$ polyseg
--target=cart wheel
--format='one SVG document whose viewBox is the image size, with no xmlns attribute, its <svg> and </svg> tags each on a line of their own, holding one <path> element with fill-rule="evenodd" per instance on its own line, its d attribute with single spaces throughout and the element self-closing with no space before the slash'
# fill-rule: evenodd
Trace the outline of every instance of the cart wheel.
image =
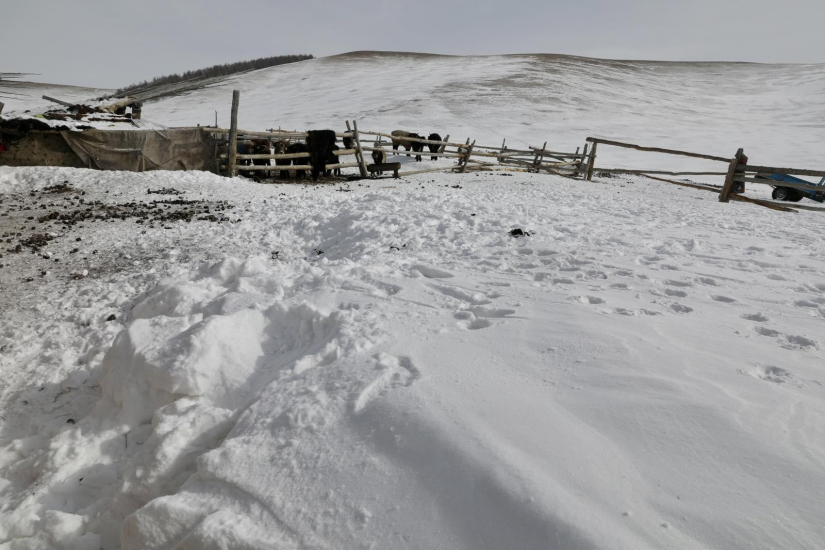
<svg viewBox="0 0 825 550">
<path fill-rule="evenodd" d="M 776 187 L 773 192 L 772 195 L 774 199 L 782 201 L 788 201 L 790 196 L 789 189 L 782 187 Z"/>
</svg>

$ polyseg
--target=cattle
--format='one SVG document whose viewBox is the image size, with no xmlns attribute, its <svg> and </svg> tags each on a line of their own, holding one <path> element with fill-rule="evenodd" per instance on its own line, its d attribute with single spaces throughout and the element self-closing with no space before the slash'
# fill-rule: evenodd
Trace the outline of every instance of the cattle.
<svg viewBox="0 0 825 550">
<path fill-rule="evenodd" d="M 431 153 L 437 153 L 440 151 L 441 145 L 439 144 L 428 144 L 428 147 Z M 437 133 L 432 133 L 426 138 L 430 141 L 440 141 L 442 140 L 441 136 Z M 431 160 L 435 161 L 438 160 L 438 156 L 431 156 Z"/>
<path fill-rule="evenodd" d="M 412 142 L 404 138 L 410 137 L 411 133 L 407 131 L 401 130 L 395 130 L 391 132 L 392 138 L 392 147 L 394 151 L 398 150 L 401 145 L 408 151 L 412 150 Z M 409 153 L 407 156 L 410 157 Z"/>
<path fill-rule="evenodd" d="M 310 154 L 310 161 L 312 168 L 312 173 L 313 181 L 317 181 L 319 176 L 325 172 L 325 165 L 331 156 L 336 140 L 335 132 L 332 130 L 312 130 L 307 133 L 306 145 Z"/>
<path fill-rule="evenodd" d="M 305 143 L 298 142 L 289 145 L 286 149 L 286 154 L 305 153 L 310 151 Z M 308 158 L 297 158 L 290 161 L 296 166 L 308 164 Z M 296 170 L 296 179 L 301 179 L 306 177 L 306 170 Z"/>
<path fill-rule="evenodd" d="M 237 153 L 240 155 L 246 155 L 251 154 L 252 148 L 252 143 L 249 141 L 237 141 Z M 237 159 L 236 166 L 249 166 L 252 162 L 248 159 Z M 238 169 L 238 174 L 244 177 L 252 177 L 252 172 L 247 170 L 242 170 Z"/>
<path fill-rule="evenodd" d="M 376 150 L 372 151 L 373 164 L 378 165 L 386 163 L 387 156 L 386 151 L 382 148 L 376 144 Z M 378 175 L 382 175 L 383 172 L 378 172 Z"/>
<path fill-rule="evenodd" d="M 344 149 L 353 149 L 354 145 L 354 141 L 353 137 L 343 137 L 342 139 L 344 147 Z"/>
<path fill-rule="evenodd" d="M 328 158 L 326 164 L 337 164 L 340 162 L 338 156 L 333 153 L 338 150 L 339 152 L 340 148 L 337 144 L 333 144 Z M 341 176 L 341 168 L 336 168 L 333 170 L 325 170 L 325 175 L 328 177 L 332 175 Z"/>
<path fill-rule="evenodd" d="M 423 157 L 419 154 L 424 150 L 424 144 L 416 141 L 411 141 L 411 146 L 413 151 L 417 153 L 415 157 L 415 162 L 421 162 Z M 423 139 L 423 137 L 416 133 L 410 133 L 408 137 L 418 139 Z"/>
<path fill-rule="evenodd" d="M 269 139 L 253 139 L 250 149 L 252 154 L 267 155 L 271 154 L 271 149 Z M 270 159 L 253 159 L 252 164 L 256 166 L 270 166 Z M 269 175 L 269 171 L 263 171 L 262 176 L 267 178 Z"/>
<path fill-rule="evenodd" d="M 286 154 L 289 144 L 288 140 L 281 140 L 273 143 L 274 154 Z M 288 166 L 292 163 L 290 159 L 276 159 L 275 162 L 276 166 Z M 289 179 L 290 172 L 287 170 L 281 170 L 279 176 L 283 179 Z"/>
</svg>

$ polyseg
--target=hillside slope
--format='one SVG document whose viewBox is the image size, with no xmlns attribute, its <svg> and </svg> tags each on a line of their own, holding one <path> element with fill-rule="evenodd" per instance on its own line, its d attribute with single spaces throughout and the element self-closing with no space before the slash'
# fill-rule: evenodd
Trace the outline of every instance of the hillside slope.
<svg viewBox="0 0 825 550">
<path fill-rule="evenodd" d="M 469 136 L 486 145 L 498 145 L 505 137 L 511 145 L 540 145 L 545 141 L 558 150 L 575 150 L 590 135 L 727 156 L 743 146 L 754 163 L 825 167 L 820 144 L 825 142 L 825 65 L 767 65 L 732 63 L 685 63 L 613 61 L 554 55 L 526 55 L 459 57 L 396 53 L 357 52 L 248 73 L 215 86 L 146 106 L 145 117 L 167 125 L 214 124 L 216 110 L 220 125 L 228 125 L 232 88 L 241 90 L 240 125 L 246 129 L 343 127 L 345 119 L 358 119 L 360 128 L 384 131 L 401 128 L 428 133 L 434 131 L 462 140 Z M 603 148 L 603 162 L 646 167 L 688 165 L 688 161 Z"/>
</svg>

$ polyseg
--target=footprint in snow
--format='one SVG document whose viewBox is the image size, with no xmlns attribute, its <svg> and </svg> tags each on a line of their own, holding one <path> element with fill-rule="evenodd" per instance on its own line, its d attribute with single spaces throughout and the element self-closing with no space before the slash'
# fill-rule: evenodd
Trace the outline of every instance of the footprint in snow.
<svg viewBox="0 0 825 550">
<path fill-rule="evenodd" d="M 752 369 L 747 371 L 742 369 L 739 370 L 740 373 L 762 380 L 776 384 L 782 384 L 793 379 L 792 373 L 782 368 L 774 366 L 766 366 L 758 365 Z"/>
<path fill-rule="evenodd" d="M 690 313 L 694 311 L 692 307 L 676 303 L 671 305 L 670 308 L 673 311 L 677 313 L 684 314 Z"/>
<path fill-rule="evenodd" d="M 766 322 L 770 319 L 763 314 L 758 312 L 754 314 L 745 314 L 741 315 L 741 318 L 751 321 L 758 322 Z"/>
<path fill-rule="evenodd" d="M 711 299 L 718 302 L 727 303 L 732 303 L 736 302 L 736 300 L 732 298 L 726 296 L 720 295 L 712 295 Z"/>
<path fill-rule="evenodd" d="M 384 353 L 375 355 L 376 368 L 379 372 L 378 376 L 368 383 L 358 395 L 353 403 L 353 412 L 360 415 L 369 405 L 392 389 L 409 386 L 422 375 L 409 357 L 398 357 Z"/>
<path fill-rule="evenodd" d="M 599 297 L 586 295 L 588 296 L 579 296 L 576 300 L 584 304 L 596 305 L 599 304 L 604 304 L 605 300 Z"/>
<path fill-rule="evenodd" d="M 685 292 L 681 290 L 671 289 L 665 289 L 665 294 L 672 297 L 677 297 L 684 298 L 688 296 L 689 295 Z"/>
<path fill-rule="evenodd" d="M 666 280 L 665 283 L 666 285 L 676 287 L 690 287 L 694 284 L 688 281 Z"/>
</svg>

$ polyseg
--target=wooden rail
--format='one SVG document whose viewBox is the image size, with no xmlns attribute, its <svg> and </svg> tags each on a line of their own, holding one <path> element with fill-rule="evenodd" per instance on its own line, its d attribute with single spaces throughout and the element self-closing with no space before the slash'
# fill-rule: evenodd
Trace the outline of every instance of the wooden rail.
<svg viewBox="0 0 825 550">
<path fill-rule="evenodd" d="M 730 163 L 731 159 L 709 155 L 689 152 L 671 149 L 652 147 L 646 147 L 628 143 L 592 137 L 587 137 L 586 141 L 595 144 L 601 144 L 632 149 L 645 152 L 652 152 L 676 155 L 728 163 Z"/>
</svg>

